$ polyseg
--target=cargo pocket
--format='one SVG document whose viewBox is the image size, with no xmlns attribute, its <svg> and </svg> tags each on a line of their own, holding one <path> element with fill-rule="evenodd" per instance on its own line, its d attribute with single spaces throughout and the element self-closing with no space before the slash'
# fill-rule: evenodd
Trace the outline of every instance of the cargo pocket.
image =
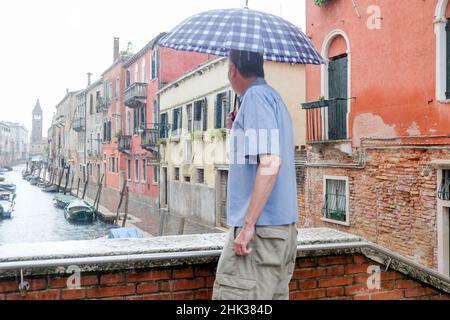
<svg viewBox="0 0 450 320">
<path fill-rule="evenodd" d="M 217 287 L 214 293 L 213 300 L 247 300 L 251 298 L 252 290 L 256 285 L 256 280 L 247 279 L 236 276 L 229 275 L 223 274 L 216 274 L 216 285 Z"/>
<path fill-rule="evenodd" d="M 261 227 L 256 229 L 256 234 L 258 238 L 256 244 L 255 260 L 258 265 L 264 266 L 277 267 L 282 265 L 285 263 L 288 247 L 289 230 L 284 230 L 276 229 L 271 227 L 267 228 Z"/>
</svg>

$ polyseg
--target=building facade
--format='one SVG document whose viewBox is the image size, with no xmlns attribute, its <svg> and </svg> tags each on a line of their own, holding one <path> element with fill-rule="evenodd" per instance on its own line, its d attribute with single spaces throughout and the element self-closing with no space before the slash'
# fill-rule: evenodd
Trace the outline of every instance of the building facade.
<svg viewBox="0 0 450 320">
<path fill-rule="evenodd" d="M 209 62 L 190 72 L 160 90 L 160 122 L 170 124 L 170 131 L 160 140 L 161 158 L 160 189 L 161 206 L 167 206 L 170 212 L 213 227 L 227 227 L 226 222 L 227 218 L 226 205 L 229 157 L 228 153 L 229 131 L 226 126 L 228 112 L 233 109 L 235 96 L 230 86 L 227 75 L 228 69 L 228 60 L 224 57 Z M 265 62 L 266 80 L 279 92 L 286 104 L 296 126 L 294 134 L 296 148 L 300 150 L 305 143 L 304 111 L 299 108 L 300 103 L 305 101 L 305 66 Z"/>
<path fill-rule="evenodd" d="M 302 106 L 306 110 L 308 150 L 303 198 L 300 204 L 302 227 L 331 227 L 359 235 L 447 275 L 449 271 L 450 146 L 448 101 L 450 49 L 446 45 L 450 36 L 447 25 L 450 10 L 447 1 L 416 2 L 412 1 L 362 0 L 355 7 L 349 1 L 333 0 L 320 7 L 311 1 L 307 1 L 307 33 L 321 53 L 326 62 L 322 67 L 307 66 L 307 103 Z"/>
<path fill-rule="evenodd" d="M 126 177 L 132 196 L 143 202 L 155 207 L 158 207 L 159 158 L 157 141 L 160 132 L 164 132 L 168 129 L 159 123 L 157 91 L 164 85 L 209 59 L 209 55 L 186 52 L 181 52 L 157 46 L 157 41 L 166 34 L 161 33 L 124 64 L 126 71 L 125 91 L 124 92 L 126 109 L 124 116 L 125 121 L 124 132 L 126 139 L 130 139 L 130 149 L 121 150 L 125 156 L 126 170 Z"/>
</svg>

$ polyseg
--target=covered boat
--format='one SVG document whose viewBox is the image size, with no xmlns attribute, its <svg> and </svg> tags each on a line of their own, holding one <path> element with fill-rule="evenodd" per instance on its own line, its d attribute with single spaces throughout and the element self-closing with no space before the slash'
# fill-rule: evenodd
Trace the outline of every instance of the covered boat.
<svg viewBox="0 0 450 320">
<path fill-rule="evenodd" d="M 54 202 L 55 206 L 59 208 L 64 209 L 73 201 L 77 199 L 77 197 L 69 195 L 56 195 L 54 198 Z"/>
<path fill-rule="evenodd" d="M 84 201 L 77 199 L 69 203 L 69 205 L 64 209 L 66 219 L 73 222 L 80 223 L 84 223 L 93 222 L 95 218 L 96 209 L 91 206 Z"/>
<path fill-rule="evenodd" d="M 45 187 L 41 189 L 43 191 L 49 193 L 54 193 L 58 192 L 58 186 L 54 185 L 50 185 L 50 186 Z"/>
<path fill-rule="evenodd" d="M 12 212 L 14 211 L 15 201 L 15 194 L 10 192 L 0 191 L 0 219 L 10 219 L 12 216 Z"/>
<path fill-rule="evenodd" d="M 136 230 L 135 228 L 119 227 L 113 227 L 109 229 L 108 238 L 109 239 L 126 239 L 139 238 L 143 238 L 143 235 Z"/>
<path fill-rule="evenodd" d="M 10 182 L 4 181 L 2 182 L 0 182 L 0 191 L 8 191 L 14 193 L 16 192 L 16 185 Z"/>
</svg>

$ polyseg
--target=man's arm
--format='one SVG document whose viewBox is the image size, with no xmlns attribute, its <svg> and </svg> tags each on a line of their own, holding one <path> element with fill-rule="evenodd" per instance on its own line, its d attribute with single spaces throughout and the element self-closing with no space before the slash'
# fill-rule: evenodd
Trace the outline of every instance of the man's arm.
<svg viewBox="0 0 450 320">
<path fill-rule="evenodd" d="M 281 158 L 277 155 L 262 155 L 260 158 L 260 162 L 258 167 L 253 192 L 244 222 L 243 228 L 235 240 L 234 245 L 236 254 L 240 256 L 246 256 L 251 252 L 251 248 L 247 246 L 254 236 L 256 223 L 261 215 L 266 203 L 270 196 L 275 185 L 281 165 Z"/>
</svg>

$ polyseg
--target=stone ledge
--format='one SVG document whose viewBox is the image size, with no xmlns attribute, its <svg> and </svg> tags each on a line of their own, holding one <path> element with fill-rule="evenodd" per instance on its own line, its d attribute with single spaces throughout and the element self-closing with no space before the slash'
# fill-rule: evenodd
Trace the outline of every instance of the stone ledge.
<svg viewBox="0 0 450 320">
<path fill-rule="evenodd" d="M 19 270 L 23 269 L 25 275 L 29 276 L 57 274 L 66 274 L 68 265 L 78 265 L 82 272 L 137 270 L 186 265 L 204 264 L 217 262 L 227 235 L 219 234 L 172 236 L 143 239 L 128 239 L 54 242 L 30 244 L 14 244 L 0 246 L 0 279 L 18 275 Z M 373 261 L 400 272 L 450 294 L 450 278 L 428 269 L 379 246 L 372 244 L 357 236 L 332 229 L 324 228 L 315 229 L 299 229 L 297 257 L 312 257 L 332 255 L 362 254 Z M 37 266 L 32 265 L 39 262 Z"/>
</svg>

